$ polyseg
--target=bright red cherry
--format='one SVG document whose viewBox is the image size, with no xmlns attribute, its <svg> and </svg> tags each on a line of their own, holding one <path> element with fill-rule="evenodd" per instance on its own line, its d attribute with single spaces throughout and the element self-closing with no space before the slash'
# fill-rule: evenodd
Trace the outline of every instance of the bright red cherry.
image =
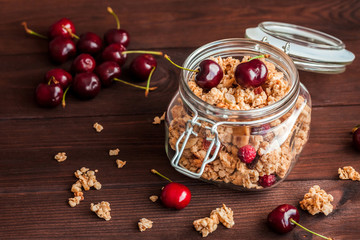
<svg viewBox="0 0 360 240">
<path fill-rule="evenodd" d="M 161 174 L 157 171 L 154 169 L 152 169 L 151 172 L 158 175 L 163 178 L 169 181 L 170 183 L 165 186 L 162 190 L 160 198 L 162 202 L 166 207 L 171 208 L 175 208 L 179 210 L 184 208 L 190 203 L 191 197 L 191 193 L 190 191 L 185 185 L 178 183 L 173 182 L 168 178 Z"/>
<path fill-rule="evenodd" d="M 35 92 L 35 96 L 37 104 L 43 107 L 54 107 L 60 104 L 62 100 L 63 95 L 63 91 L 60 85 L 61 84 L 53 83 L 40 83 L 37 87 Z"/>
<path fill-rule="evenodd" d="M 359 130 L 358 126 L 356 126 L 353 131 L 353 143 L 357 150 L 358 149 L 360 152 L 360 128 Z"/>
<path fill-rule="evenodd" d="M 83 34 L 82 34 L 79 39 L 77 43 L 77 48 L 79 52 L 83 53 L 87 53 L 93 55 L 99 54 L 102 48 L 102 41 L 100 37 L 96 34 L 91 32 L 87 32 Z"/>
<path fill-rule="evenodd" d="M 237 66 L 235 70 L 235 78 L 238 84 L 244 87 L 257 87 L 263 84 L 266 80 L 268 71 L 266 66 L 263 62 L 258 59 L 254 59 L 247 62 L 242 63 Z"/>
<path fill-rule="evenodd" d="M 299 222 L 299 217 L 300 219 L 299 213 L 296 207 L 293 206 L 288 204 L 283 204 L 274 209 L 268 216 L 267 221 L 270 227 L 274 230 L 279 233 L 286 233 L 291 231 L 296 225 L 289 220 L 292 219 L 297 222 Z"/>
<path fill-rule="evenodd" d="M 104 49 L 102 53 L 102 57 L 103 61 L 113 61 L 119 64 L 119 66 L 122 66 L 125 62 L 127 58 L 127 56 L 126 54 L 122 54 L 123 51 L 126 51 L 126 49 L 123 45 L 116 43 L 115 43 L 108 46 Z"/>
<path fill-rule="evenodd" d="M 275 184 L 276 182 L 276 176 L 274 175 L 266 175 L 259 177 L 259 183 L 262 187 L 266 188 L 271 186 Z"/>
<path fill-rule="evenodd" d="M 214 87 L 215 87 L 219 84 L 223 77 L 223 71 L 219 65 L 215 61 L 207 59 L 207 60 L 202 61 L 199 65 L 200 71 L 196 74 L 195 81 L 202 89 L 209 90 Z"/>
<path fill-rule="evenodd" d="M 50 26 L 48 35 L 50 39 L 60 36 L 71 38 L 74 37 L 71 35 L 76 33 L 75 28 L 75 27 L 72 21 L 66 18 L 62 18 Z"/>
<path fill-rule="evenodd" d="M 76 48 L 74 43 L 71 38 L 60 36 L 58 36 L 51 40 L 49 44 L 49 54 L 51 59 L 57 63 L 63 63 L 65 62 L 76 54 Z"/>
<path fill-rule="evenodd" d="M 149 54 L 144 54 L 137 56 L 131 63 L 130 68 L 131 74 L 139 80 L 143 81 L 147 80 L 152 70 L 157 67 L 157 62 L 153 55 Z"/>
<path fill-rule="evenodd" d="M 117 24 L 117 28 L 115 29 L 109 29 L 104 35 L 104 39 L 106 44 L 108 45 L 114 43 L 118 43 L 126 47 L 127 47 L 130 41 L 130 37 L 129 33 L 125 30 L 124 29 L 120 29 L 120 22 L 117 16 L 109 6 L 107 9 L 109 13 L 113 15 L 115 19 Z"/>
<path fill-rule="evenodd" d="M 99 79 L 94 73 L 86 72 L 84 73 L 80 73 L 76 75 L 73 82 L 72 87 L 75 93 L 81 98 L 85 99 L 89 99 L 94 97 L 99 93 L 101 88 L 101 84 Z"/>
<path fill-rule="evenodd" d="M 108 62 L 103 62 L 103 63 L 96 67 L 95 71 L 98 77 L 100 78 L 102 86 L 107 87 L 111 85 L 114 79 L 115 78 L 119 78 L 121 75 L 121 69 L 119 65 L 115 62 L 111 61 L 106 61 Z"/>
<path fill-rule="evenodd" d="M 95 69 L 96 65 L 95 59 L 90 55 L 85 53 L 78 55 L 73 62 L 71 68 L 74 73 L 91 72 Z"/>
<path fill-rule="evenodd" d="M 60 68 L 54 68 L 56 69 L 49 70 L 45 75 L 45 81 L 48 82 L 53 78 L 60 84 L 63 90 L 67 88 L 71 83 L 72 82 L 72 78 L 71 74 L 64 70 Z"/>
</svg>

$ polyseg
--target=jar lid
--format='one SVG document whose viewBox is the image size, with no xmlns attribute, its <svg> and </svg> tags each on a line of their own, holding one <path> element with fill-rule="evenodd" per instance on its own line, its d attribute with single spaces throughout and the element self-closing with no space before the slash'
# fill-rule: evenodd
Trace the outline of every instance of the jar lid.
<svg viewBox="0 0 360 240">
<path fill-rule="evenodd" d="M 355 58 L 355 55 L 351 52 L 345 49 L 345 44 L 340 39 L 325 33 L 309 28 L 297 25 L 285 23 L 268 21 L 260 23 L 257 28 L 250 28 L 246 29 L 246 37 L 251 39 L 264 41 L 276 47 L 284 50 L 293 60 L 298 69 L 311 72 L 334 74 L 344 72 L 347 65 L 351 64 Z"/>
</svg>

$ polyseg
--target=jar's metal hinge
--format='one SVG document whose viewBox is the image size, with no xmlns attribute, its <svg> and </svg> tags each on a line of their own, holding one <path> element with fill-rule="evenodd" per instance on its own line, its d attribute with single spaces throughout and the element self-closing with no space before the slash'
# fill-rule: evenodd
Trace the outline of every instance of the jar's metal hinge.
<svg viewBox="0 0 360 240">
<path fill-rule="evenodd" d="M 289 42 L 285 42 L 287 43 L 283 46 L 282 47 L 282 48 L 284 52 L 284 53 L 288 55 L 290 51 L 290 44 Z M 267 43 L 269 43 L 267 36 L 264 36 L 261 41 Z"/>
</svg>

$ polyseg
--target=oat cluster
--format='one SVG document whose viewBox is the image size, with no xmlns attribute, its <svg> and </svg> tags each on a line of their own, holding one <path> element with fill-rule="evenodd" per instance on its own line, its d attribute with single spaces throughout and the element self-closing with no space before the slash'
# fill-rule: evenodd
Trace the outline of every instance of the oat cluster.
<svg viewBox="0 0 360 240">
<path fill-rule="evenodd" d="M 165 116 L 166 112 L 165 111 L 161 117 L 156 116 L 156 118 L 155 116 L 152 124 L 156 125 L 154 124 L 160 124 L 162 123 L 160 122 L 165 120 Z"/>
<path fill-rule="evenodd" d="M 126 162 L 127 161 L 123 161 L 119 159 L 117 159 L 116 162 L 118 168 L 123 168 L 125 166 Z"/>
<path fill-rule="evenodd" d="M 145 218 L 141 218 L 138 223 L 139 230 L 142 232 L 148 229 L 152 228 L 152 226 L 153 222 Z"/>
<path fill-rule="evenodd" d="M 83 191 L 82 192 L 83 188 L 86 191 L 90 190 L 91 186 L 98 190 L 102 189 L 101 188 L 101 183 L 97 181 L 95 174 L 98 170 L 93 171 L 88 168 L 84 167 L 83 167 L 79 170 L 75 170 L 77 171 L 73 173 L 78 179 L 72 186 L 70 191 L 74 193 L 74 197 L 68 199 L 68 202 L 71 207 L 75 207 L 76 205 L 80 204 L 80 201 L 84 200 Z"/>
<path fill-rule="evenodd" d="M 353 167 L 349 166 L 344 166 L 346 167 L 340 168 L 338 170 L 339 178 L 344 180 L 349 179 L 353 180 L 354 181 L 360 181 L 360 173 L 356 171 Z"/>
<path fill-rule="evenodd" d="M 98 204 L 91 203 L 90 210 L 91 208 L 91 211 L 95 212 L 99 218 L 102 218 L 108 221 L 111 219 L 110 210 L 111 212 L 110 204 L 109 202 L 103 201 L 100 203 L 96 203 Z"/>
<path fill-rule="evenodd" d="M 117 156 L 118 155 L 120 151 L 119 148 L 115 148 L 117 149 L 110 149 L 109 152 L 109 156 Z"/>
<path fill-rule="evenodd" d="M 220 221 L 225 227 L 229 228 L 233 227 L 234 223 L 233 215 L 233 211 L 224 204 L 223 204 L 221 208 L 217 208 L 210 213 L 210 217 L 206 217 L 204 218 L 198 219 L 193 222 L 194 228 L 202 234 L 202 237 L 207 237 L 208 235 L 216 230 L 219 223 Z"/>
<path fill-rule="evenodd" d="M 307 210 L 310 214 L 314 215 L 319 213 L 321 212 L 325 214 L 326 216 L 332 212 L 333 210 L 333 206 L 331 203 L 334 199 L 332 195 L 328 194 L 317 185 L 314 185 L 314 186 L 310 188 L 309 192 L 305 194 L 304 199 L 300 202 L 300 206 L 303 210 Z"/>
<path fill-rule="evenodd" d="M 149 198 L 152 202 L 156 202 L 158 200 L 158 196 L 154 195 L 150 196 Z"/>
<path fill-rule="evenodd" d="M 58 161 L 58 162 L 62 162 L 66 160 L 67 158 L 66 153 L 64 152 L 61 152 L 57 153 L 54 157 L 54 159 Z"/>
<path fill-rule="evenodd" d="M 93 128 L 97 131 L 95 132 L 100 132 L 104 129 L 102 125 L 101 125 L 97 122 L 95 124 L 94 122 Z"/>
</svg>

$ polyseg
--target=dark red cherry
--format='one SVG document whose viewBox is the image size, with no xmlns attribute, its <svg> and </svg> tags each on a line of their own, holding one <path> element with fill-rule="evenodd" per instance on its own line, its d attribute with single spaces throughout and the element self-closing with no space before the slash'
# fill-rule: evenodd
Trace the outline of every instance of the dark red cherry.
<svg viewBox="0 0 360 240">
<path fill-rule="evenodd" d="M 297 222 L 299 222 L 299 217 L 300 219 L 299 213 L 296 207 L 293 206 L 288 204 L 283 204 L 274 209 L 268 216 L 267 221 L 270 227 L 274 230 L 279 233 L 286 233 L 291 231 L 296 225 L 289 220 L 292 219 Z"/>
<path fill-rule="evenodd" d="M 274 175 L 265 175 L 260 177 L 259 178 L 259 183 L 261 186 L 265 188 L 270 187 L 276 183 L 276 176 Z"/>
<path fill-rule="evenodd" d="M 78 55 L 74 60 L 71 67 L 71 68 L 74 73 L 91 72 L 95 69 L 96 63 L 94 59 L 91 55 L 85 53 Z"/>
<path fill-rule="evenodd" d="M 45 81 L 48 82 L 53 78 L 60 84 L 63 90 L 67 88 L 71 83 L 72 82 L 72 78 L 71 74 L 64 70 L 60 68 L 54 68 L 56 69 L 49 70 L 45 75 Z"/>
<path fill-rule="evenodd" d="M 63 95 L 63 91 L 60 84 L 50 83 L 52 84 L 46 83 L 40 83 L 37 87 L 36 89 L 35 96 L 37 104 L 43 107 L 54 107 L 60 104 L 62 100 Z"/>
<path fill-rule="evenodd" d="M 223 71 L 219 65 L 215 61 L 207 59 L 207 60 L 202 61 L 199 65 L 200 71 L 196 74 L 195 81 L 202 89 L 209 90 L 214 87 L 215 87 L 219 84 L 223 77 Z"/>
<path fill-rule="evenodd" d="M 117 29 L 113 28 L 115 29 L 109 29 L 104 35 L 104 39 L 106 43 L 107 44 L 118 43 L 126 47 L 127 47 L 130 41 L 130 36 L 128 32 L 126 30 L 122 29 Z"/>
<path fill-rule="evenodd" d="M 131 74 L 139 80 L 143 81 L 147 80 L 149 76 L 152 69 L 157 67 L 157 62 L 153 55 L 149 54 L 144 54 L 137 56 L 131 63 L 130 68 Z"/>
<path fill-rule="evenodd" d="M 96 67 L 95 71 L 98 77 L 100 78 L 102 86 L 107 87 L 111 85 L 113 81 L 114 78 L 119 78 L 121 75 L 121 69 L 119 65 L 115 62 L 111 61 L 106 61 L 108 62 L 103 62 L 103 63 Z"/>
<path fill-rule="evenodd" d="M 102 41 L 100 37 L 96 34 L 91 32 L 87 32 L 83 34 L 82 34 L 79 39 L 77 43 L 77 50 L 82 53 L 87 53 L 92 55 L 96 55 L 97 54 L 101 51 L 102 47 Z"/>
<path fill-rule="evenodd" d="M 122 54 L 123 51 L 126 51 L 126 49 L 123 45 L 116 43 L 115 43 L 108 46 L 104 49 L 102 53 L 102 57 L 103 61 L 113 61 L 119 64 L 119 66 L 122 66 L 125 62 L 127 58 L 126 54 Z"/>
<path fill-rule="evenodd" d="M 49 34 L 49 38 L 52 39 L 58 36 L 69 37 L 67 38 L 72 38 L 72 34 L 76 34 L 75 27 L 72 21 L 66 18 L 62 18 L 50 26 L 48 36 Z M 70 32 L 68 31 L 69 29 L 70 31 Z"/>
<path fill-rule="evenodd" d="M 244 87 L 257 87 L 263 84 L 266 80 L 268 71 L 266 66 L 261 60 L 257 59 L 253 59 L 253 60 L 239 64 L 236 68 L 235 71 L 235 78 L 238 84 Z"/>
<path fill-rule="evenodd" d="M 99 92 L 101 88 L 101 84 L 99 79 L 94 73 L 86 72 L 84 73 L 80 73 L 76 75 L 73 82 L 72 87 L 75 93 L 81 98 L 85 99 L 89 99 L 95 97 Z"/>
<path fill-rule="evenodd" d="M 352 137 L 353 139 L 353 143 L 356 149 L 360 151 L 360 130 L 359 126 L 357 126 L 353 129 L 353 133 Z"/>
<path fill-rule="evenodd" d="M 76 48 L 74 43 L 71 38 L 60 36 L 58 36 L 51 40 L 49 44 L 49 53 L 50 57 L 54 62 L 59 63 L 63 63 L 65 62 L 76 54 Z"/>
</svg>

